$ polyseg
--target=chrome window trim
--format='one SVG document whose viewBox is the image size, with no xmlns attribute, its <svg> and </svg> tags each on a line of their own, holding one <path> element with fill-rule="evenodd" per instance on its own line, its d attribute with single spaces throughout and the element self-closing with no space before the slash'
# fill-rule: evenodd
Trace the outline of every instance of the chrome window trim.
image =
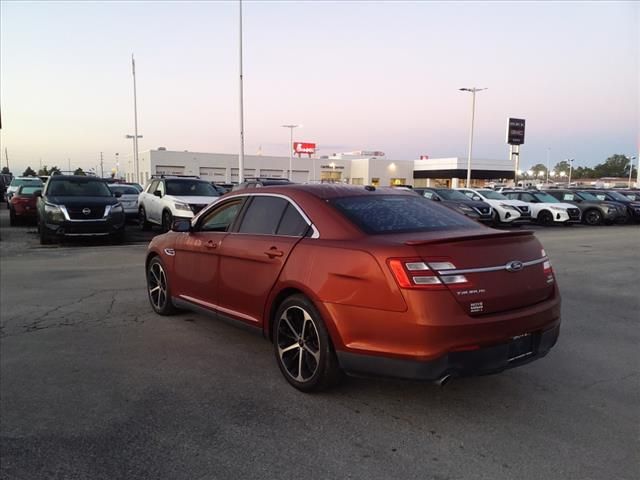
<svg viewBox="0 0 640 480">
<path fill-rule="evenodd" d="M 497 271 L 506 270 L 508 264 L 497 266 L 465 269 L 449 270 L 439 270 L 437 274 L 446 275 L 451 275 L 471 273 L 483 273 Z M 535 265 L 540 264 L 548 260 L 546 256 L 535 260 L 524 262 L 522 262 L 523 268 Z"/>
<path fill-rule="evenodd" d="M 230 201 L 236 198 L 244 197 L 267 196 L 281 198 L 290 203 L 295 208 L 305 221 L 312 229 L 313 233 L 309 238 L 315 239 L 320 238 L 320 233 L 316 227 L 297 203 L 289 197 L 282 194 L 272 193 L 267 193 L 260 189 L 260 191 L 246 193 L 236 194 L 232 196 L 212 202 L 209 207 L 201 210 L 192 220 L 192 225 L 196 224 L 200 216 L 205 214 L 214 208 L 221 200 Z M 303 238 L 305 237 L 270 234 L 252 234 L 240 232 L 229 232 L 234 234 L 255 235 L 276 236 L 296 238 Z"/>
</svg>

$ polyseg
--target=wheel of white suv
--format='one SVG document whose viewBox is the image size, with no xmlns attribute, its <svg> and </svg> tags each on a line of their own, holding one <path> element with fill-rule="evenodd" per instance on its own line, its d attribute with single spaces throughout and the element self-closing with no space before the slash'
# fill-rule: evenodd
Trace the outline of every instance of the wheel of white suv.
<svg viewBox="0 0 640 480">
<path fill-rule="evenodd" d="M 284 300 L 277 310 L 273 328 L 274 351 L 277 363 L 286 380 L 294 387 L 304 392 L 320 391 L 329 388 L 339 380 L 341 374 L 338 363 L 328 332 L 322 319 L 316 308 L 309 299 L 297 293 Z"/>
</svg>

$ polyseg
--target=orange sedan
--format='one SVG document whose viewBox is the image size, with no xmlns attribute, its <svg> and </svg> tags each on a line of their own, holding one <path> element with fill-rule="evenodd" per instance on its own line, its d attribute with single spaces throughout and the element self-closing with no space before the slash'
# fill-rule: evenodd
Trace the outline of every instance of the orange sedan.
<svg viewBox="0 0 640 480">
<path fill-rule="evenodd" d="M 544 357 L 557 341 L 560 322 L 560 296 L 550 262 L 538 240 L 528 231 L 498 231 L 479 224 L 440 205 L 404 191 L 370 187 L 322 185 L 288 185 L 229 193 L 189 220 L 176 220 L 172 231 L 151 240 L 146 261 L 148 296 L 153 309 L 162 316 L 186 309 L 228 319 L 256 329 L 273 342 L 276 361 L 288 383 L 303 391 L 321 390 L 335 383 L 343 372 L 445 382 L 451 377 L 494 373 Z"/>
</svg>

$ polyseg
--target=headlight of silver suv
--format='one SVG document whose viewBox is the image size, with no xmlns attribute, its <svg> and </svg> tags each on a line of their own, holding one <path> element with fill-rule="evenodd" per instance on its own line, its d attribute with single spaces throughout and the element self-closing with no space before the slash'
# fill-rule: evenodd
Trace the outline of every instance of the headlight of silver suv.
<svg viewBox="0 0 640 480">
<path fill-rule="evenodd" d="M 185 203 L 179 202 L 174 202 L 174 207 L 175 205 L 176 210 L 180 210 L 187 211 L 191 212 L 191 209 L 189 205 Z"/>
<path fill-rule="evenodd" d="M 121 203 L 117 203 L 113 205 L 112 205 L 109 213 L 112 214 L 124 213 L 124 208 L 122 204 Z"/>
<path fill-rule="evenodd" d="M 49 203 L 45 203 L 44 211 L 45 213 L 46 221 L 50 223 L 59 223 L 64 222 L 65 218 L 63 213 L 60 207 L 56 205 Z"/>
</svg>

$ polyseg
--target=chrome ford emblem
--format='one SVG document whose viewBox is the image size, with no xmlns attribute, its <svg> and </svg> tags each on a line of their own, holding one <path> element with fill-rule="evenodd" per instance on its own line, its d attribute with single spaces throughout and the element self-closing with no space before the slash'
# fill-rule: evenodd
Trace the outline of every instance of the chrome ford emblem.
<svg viewBox="0 0 640 480">
<path fill-rule="evenodd" d="M 91 213 L 91 209 L 87 208 L 84 208 L 82 211 L 83 214 L 85 215 L 89 215 Z"/>
<path fill-rule="evenodd" d="M 520 261 L 511 261 L 505 265 L 505 269 L 510 272 L 516 272 L 522 270 L 524 266 L 522 262 Z"/>
</svg>

